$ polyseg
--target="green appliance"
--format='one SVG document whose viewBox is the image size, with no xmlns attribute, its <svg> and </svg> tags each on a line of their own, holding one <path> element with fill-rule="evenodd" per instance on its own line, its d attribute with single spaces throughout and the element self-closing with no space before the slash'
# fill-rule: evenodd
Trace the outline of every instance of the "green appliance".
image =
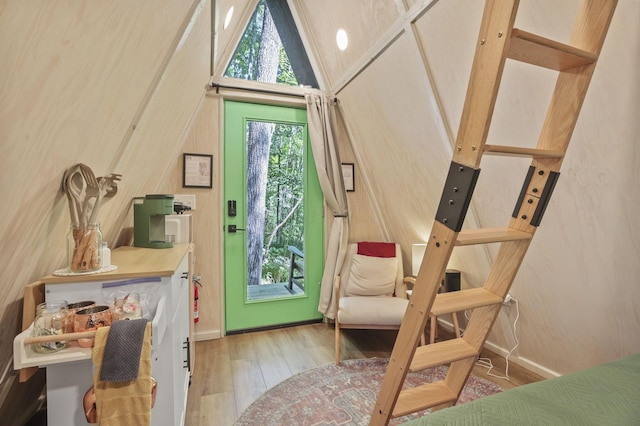
<svg viewBox="0 0 640 426">
<path fill-rule="evenodd" d="M 167 242 L 165 238 L 165 216 L 173 214 L 174 210 L 174 195 L 164 194 L 149 194 L 144 197 L 134 197 L 134 246 L 138 247 L 153 248 L 170 248 L 174 246 L 172 241 Z"/>
</svg>

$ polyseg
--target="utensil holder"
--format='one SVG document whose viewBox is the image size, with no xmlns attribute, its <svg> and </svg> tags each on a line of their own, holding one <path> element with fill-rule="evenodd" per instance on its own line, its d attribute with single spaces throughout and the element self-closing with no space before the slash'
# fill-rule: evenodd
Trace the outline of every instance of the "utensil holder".
<svg viewBox="0 0 640 426">
<path fill-rule="evenodd" d="M 79 273 L 96 271 L 100 269 L 102 265 L 102 234 L 99 223 L 92 223 L 92 224 L 77 227 L 72 225 L 67 238 L 68 260 L 69 271 Z"/>
</svg>

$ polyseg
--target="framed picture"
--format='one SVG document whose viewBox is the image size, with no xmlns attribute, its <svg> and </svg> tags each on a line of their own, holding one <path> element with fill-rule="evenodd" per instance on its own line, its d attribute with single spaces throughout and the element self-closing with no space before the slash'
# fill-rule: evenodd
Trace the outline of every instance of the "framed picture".
<svg viewBox="0 0 640 426">
<path fill-rule="evenodd" d="M 354 163 L 341 163 L 343 179 L 344 182 L 346 192 L 355 192 L 354 171 Z"/>
<path fill-rule="evenodd" d="M 212 155 L 203 154 L 183 153 L 183 187 L 204 188 L 212 188 Z"/>
</svg>

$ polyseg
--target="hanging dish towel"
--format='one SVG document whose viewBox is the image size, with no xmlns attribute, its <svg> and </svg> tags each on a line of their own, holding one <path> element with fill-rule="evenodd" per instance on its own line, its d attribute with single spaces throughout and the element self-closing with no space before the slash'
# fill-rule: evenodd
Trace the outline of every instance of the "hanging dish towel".
<svg viewBox="0 0 640 426">
<path fill-rule="evenodd" d="M 131 425 L 150 426 L 152 401 L 151 392 L 152 387 L 151 370 L 151 323 L 144 324 L 143 333 L 139 333 L 140 323 L 134 324 L 117 325 L 114 333 L 113 348 L 107 348 L 110 332 L 117 323 L 132 323 L 147 320 L 116 321 L 113 326 L 99 328 L 96 333 L 92 359 L 94 366 L 94 382 L 98 423 L 102 426 L 127 426 Z M 132 380 L 120 381 L 102 381 L 101 376 L 104 367 L 107 379 L 120 378 L 131 378 L 133 369 L 129 358 L 136 347 L 140 348 L 138 359 L 137 377 Z M 122 358 L 116 363 L 121 363 L 121 371 L 117 371 L 112 358 Z M 129 333 L 129 342 L 125 337 Z M 123 351 L 118 356 L 118 349 Z M 107 353 L 111 354 L 105 359 Z"/>
<path fill-rule="evenodd" d="M 123 382 L 135 380 L 138 376 L 141 353 L 147 323 L 147 319 L 137 319 L 135 320 L 128 320 L 116 321 L 111 325 L 104 350 L 103 359 L 100 376 L 100 380 L 104 382 Z"/>
</svg>

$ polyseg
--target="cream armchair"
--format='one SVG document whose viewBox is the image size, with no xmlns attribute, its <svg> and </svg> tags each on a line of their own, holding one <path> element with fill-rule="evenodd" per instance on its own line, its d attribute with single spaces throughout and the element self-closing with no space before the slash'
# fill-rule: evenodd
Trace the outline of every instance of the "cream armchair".
<svg viewBox="0 0 640 426">
<path fill-rule="evenodd" d="M 348 244 L 347 253 L 340 275 L 336 277 L 334 298 L 336 307 L 335 326 L 335 360 L 337 365 L 340 361 L 340 330 L 345 328 L 358 329 L 399 329 L 408 304 L 403 274 L 402 258 L 400 246 L 394 243 L 366 242 Z"/>
</svg>

